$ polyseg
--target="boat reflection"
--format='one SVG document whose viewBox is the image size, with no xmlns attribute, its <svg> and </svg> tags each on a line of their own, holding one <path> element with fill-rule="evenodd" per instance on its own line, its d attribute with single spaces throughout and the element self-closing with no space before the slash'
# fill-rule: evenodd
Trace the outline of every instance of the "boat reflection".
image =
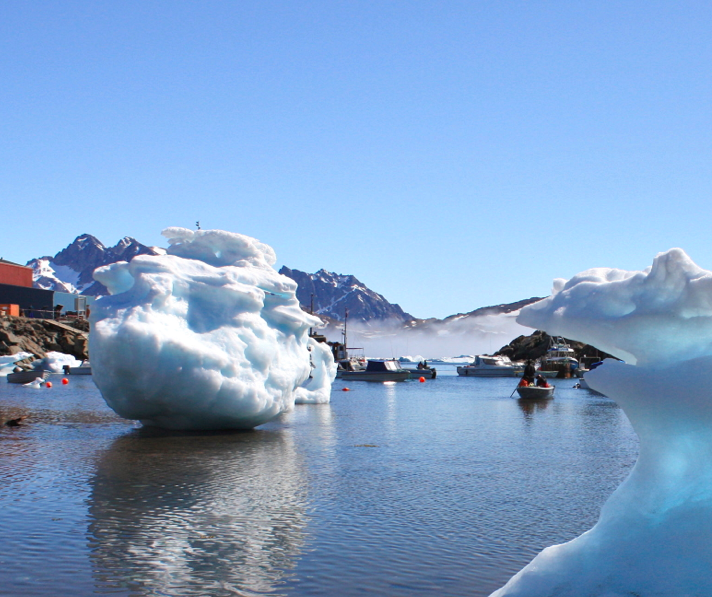
<svg viewBox="0 0 712 597">
<path fill-rule="evenodd" d="M 90 519 L 88 535 L 94 578 L 99 592 L 112 588 L 138 594 L 223 595 L 272 593 L 288 578 L 303 545 L 306 520 L 306 478 L 301 460 L 288 430 L 213 434 L 172 434 L 142 429 L 117 439 L 99 460 L 88 502 Z"/>
<path fill-rule="evenodd" d="M 546 410 L 552 401 L 549 399 L 524 399 L 520 398 L 517 401 L 519 407 L 525 415 L 527 417 L 538 411 L 542 411 Z"/>
</svg>

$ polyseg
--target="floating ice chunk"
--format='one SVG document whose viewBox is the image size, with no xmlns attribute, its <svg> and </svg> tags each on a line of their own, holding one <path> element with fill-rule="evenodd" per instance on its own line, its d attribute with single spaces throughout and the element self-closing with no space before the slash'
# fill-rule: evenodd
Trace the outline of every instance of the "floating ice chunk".
<svg viewBox="0 0 712 597">
<path fill-rule="evenodd" d="M 89 343 L 94 380 L 111 408 L 123 417 L 141 420 L 144 424 L 178 429 L 250 428 L 265 422 L 293 406 L 297 388 L 307 381 L 311 370 L 308 329 L 322 322 L 302 311 L 296 298 L 296 283 L 270 268 L 276 260 L 273 249 L 253 238 L 225 231 L 170 228 L 163 231 L 170 244 L 166 255 L 136 257 L 129 263 L 121 262 L 97 269 L 93 276 L 107 287 L 112 295 L 99 298 L 92 307 Z"/>
<path fill-rule="evenodd" d="M 331 385 L 336 375 L 337 366 L 335 362 L 329 345 L 309 338 L 309 347 L 311 354 L 310 366 L 312 371 L 309 377 L 296 391 L 295 403 L 302 404 L 318 404 L 330 402 Z"/>
<path fill-rule="evenodd" d="M 638 363 L 637 367 L 607 359 L 603 365 L 585 375 L 590 387 L 619 402 L 641 440 L 639 458 L 631 473 L 604 505 L 598 522 L 591 530 L 568 543 L 547 548 L 491 597 L 556 597 L 605 596 L 677 597 L 712 595 L 712 399 L 712 352 L 709 345 L 712 328 L 712 273 L 700 269 L 679 248 L 658 255 L 651 268 L 642 272 L 596 269 L 574 276 L 558 293 L 541 302 L 522 309 L 519 322 L 590 344 Z"/>
</svg>

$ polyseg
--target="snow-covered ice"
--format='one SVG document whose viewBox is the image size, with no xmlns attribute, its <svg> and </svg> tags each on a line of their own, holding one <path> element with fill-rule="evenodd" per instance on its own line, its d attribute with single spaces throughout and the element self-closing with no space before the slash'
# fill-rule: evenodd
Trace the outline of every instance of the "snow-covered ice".
<svg viewBox="0 0 712 597">
<path fill-rule="evenodd" d="M 607 359 L 602 366 L 585 375 L 590 386 L 619 402 L 641 440 L 639 458 L 631 473 L 604 505 L 597 525 L 571 542 L 547 548 L 491 597 L 575 597 L 592 596 L 687 597 L 712 595 L 712 272 L 701 269 L 679 248 L 657 255 L 651 267 L 639 273 L 603 268 L 585 271 L 566 282 L 556 281 L 552 297 L 521 310 L 519 323 L 590 344 L 625 359 L 628 364 Z"/>
<path fill-rule="evenodd" d="M 317 404 L 330 402 L 331 385 L 336 375 L 337 365 L 334 359 L 329 345 L 310 338 L 309 343 L 311 372 L 309 377 L 296 391 L 295 404 Z"/>
<path fill-rule="evenodd" d="M 32 353 L 26 352 L 18 352 L 17 354 L 11 355 L 0 356 L 0 376 L 6 376 L 7 374 L 12 372 L 17 362 L 34 356 Z"/>
<path fill-rule="evenodd" d="M 38 360 L 33 363 L 33 368 L 49 371 L 52 373 L 63 373 L 63 366 L 67 365 L 71 367 L 77 367 L 81 365 L 81 361 L 70 355 L 64 353 L 53 351 L 49 351 L 43 359 Z"/>
<path fill-rule="evenodd" d="M 175 429 L 253 428 L 292 408 L 296 398 L 312 402 L 329 401 L 333 359 L 309 338 L 308 329 L 322 322 L 301 309 L 296 298 L 296 283 L 272 269 L 276 257 L 272 248 L 251 237 L 224 231 L 168 228 L 162 232 L 170 244 L 165 255 L 142 256 L 96 269 L 93 277 L 107 287 L 112 295 L 99 298 L 92 306 L 89 345 L 94 379 L 108 405 L 123 417 L 140 420 L 143 424 Z"/>
</svg>

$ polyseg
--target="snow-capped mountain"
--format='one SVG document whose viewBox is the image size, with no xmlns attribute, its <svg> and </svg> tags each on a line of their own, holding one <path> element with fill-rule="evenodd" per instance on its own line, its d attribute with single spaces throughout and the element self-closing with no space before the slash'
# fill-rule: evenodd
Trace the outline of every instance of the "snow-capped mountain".
<svg viewBox="0 0 712 597">
<path fill-rule="evenodd" d="M 304 307 L 310 307 L 313 295 L 314 314 L 324 315 L 336 320 L 343 321 L 346 308 L 350 319 L 366 322 L 374 320 L 389 320 L 403 323 L 413 321 L 414 317 L 403 311 L 399 305 L 390 303 L 381 295 L 368 288 L 353 275 L 343 275 L 330 272 L 323 269 L 311 274 L 284 266 L 278 271 L 298 283 L 297 298 Z"/>
<path fill-rule="evenodd" d="M 130 237 L 125 237 L 112 247 L 107 247 L 92 235 L 84 234 L 79 236 L 68 246 L 53 257 L 46 256 L 31 260 L 26 265 L 34 270 L 33 283 L 35 287 L 61 292 L 74 293 L 96 296 L 109 294 L 104 286 L 93 279 L 92 274 L 97 267 L 121 261 L 129 261 L 137 255 L 143 254 L 156 255 L 159 251 L 155 248 L 146 246 Z"/>
</svg>

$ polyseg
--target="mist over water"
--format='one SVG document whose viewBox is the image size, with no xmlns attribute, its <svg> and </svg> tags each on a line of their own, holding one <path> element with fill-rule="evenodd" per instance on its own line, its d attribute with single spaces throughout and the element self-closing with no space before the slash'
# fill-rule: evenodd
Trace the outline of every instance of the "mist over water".
<svg viewBox="0 0 712 597">
<path fill-rule="evenodd" d="M 463 355 L 492 354 L 518 336 L 531 334 L 533 330 L 516 323 L 516 317 L 519 311 L 506 314 L 467 316 L 443 322 L 427 322 L 415 328 L 405 328 L 401 322 L 377 322 L 365 323 L 349 321 L 347 330 L 349 347 L 363 348 L 363 354 L 370 357 L 397 357 L 405 355 L 420 355 L 429 359 Z M 331 341 L 342 341 L 342 326 L 335 327 L 327 327 L 324 333 Z"/>
</svg>

